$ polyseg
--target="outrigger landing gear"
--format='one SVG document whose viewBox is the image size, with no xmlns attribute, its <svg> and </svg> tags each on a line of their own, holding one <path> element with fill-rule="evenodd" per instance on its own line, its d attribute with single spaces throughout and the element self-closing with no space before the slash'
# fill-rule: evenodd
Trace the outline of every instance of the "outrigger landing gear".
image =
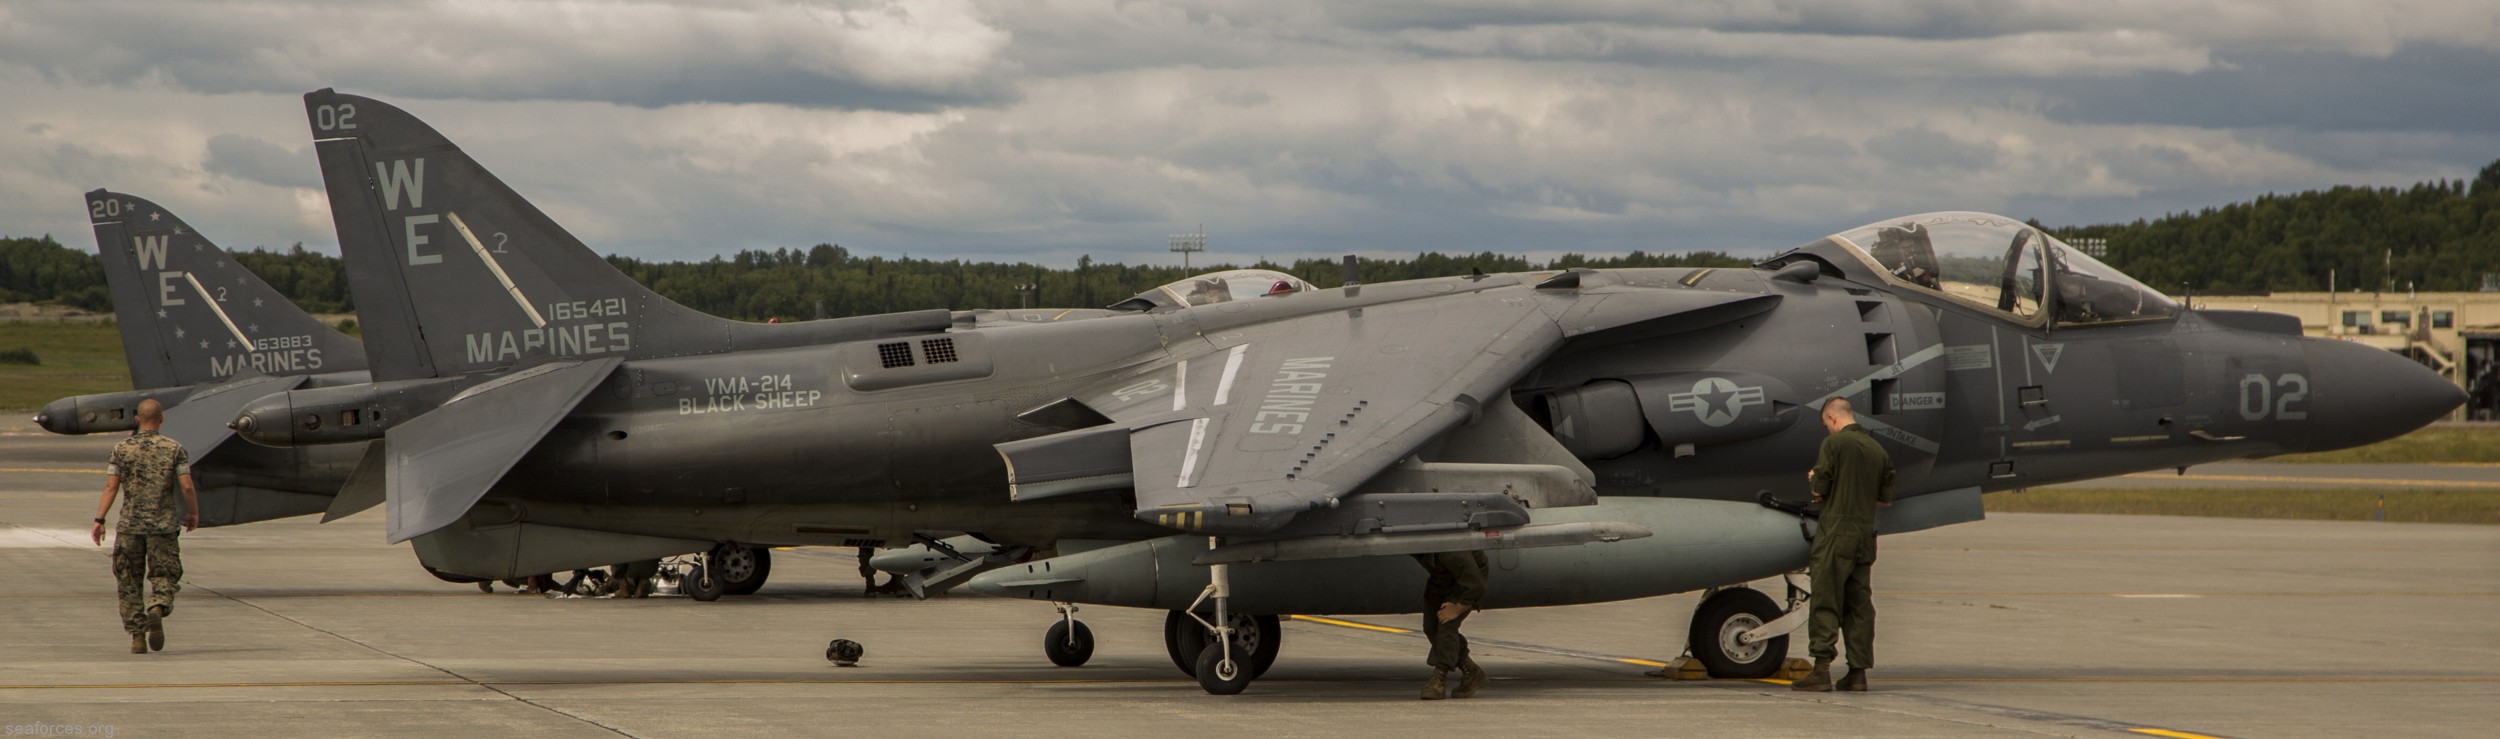
<svg viewBox="0 0 2500 739">
<path fill-rule="evenodd" d="M 1752 588 L 1739 586 L 1715 590 L 1706 595 L 1697 607 L 1688 632 L 1688 649 L 1715 679 L 1763 679 L 1778 675 L 1787 663 L 1788 635 L 1807 620 L 1809 596 L 1802 573 L 1787 574 L 1788 608 L 1785 613 L 1770 596 Z"/>
<path fill-rule="evenodd" d="M 1276 660 L 1281 647 L 1281 619 L 1275 615 L 1232 613 L 1229 619 L 1233 632 L 1233 646 L 1235 654 L 1248 654 L 1252 679 L 1262 678 Z M 1185 611 L 1167 611 L 1164 632 L 1164 641 L 1170 659 L 1183 674 L 1196 677 L 1196 659 L 1215 638 L 1202 621 Z"/>
<path fill-rule="evenodd" d="M 1233 695 L 1242 692 L 1256 676 L 1247 650 L 1236 650 L 1236 629 L 1233 625 L 1230 600 L 1229 564 L 1217 563 L 1210 566 L 1210 583 L 1183 613 L 1206 629 L 1214 638 L 1203 648 L 1195 660 L 1193 673 L 1203 690 L 1213 695 Z M 1213 600 L 1215 620 L 1209 622 L 1196 615 L 1198 604 Z M 1220 538 L 1209 537 L 1210 549 L 1220 545 Z"/>
<path fill-rule="evenodd" d="M 1077 607 L 1071 603 L 1054 603 L 1062 618 L 1046 632 L 1044 647 L 1046 655 L 1056 665 L 1064 667 L 1075 667 L 1085 664 L 1093 653 L 1095 645 L 1089 627 L 1074 618 Z"/>
</svg>

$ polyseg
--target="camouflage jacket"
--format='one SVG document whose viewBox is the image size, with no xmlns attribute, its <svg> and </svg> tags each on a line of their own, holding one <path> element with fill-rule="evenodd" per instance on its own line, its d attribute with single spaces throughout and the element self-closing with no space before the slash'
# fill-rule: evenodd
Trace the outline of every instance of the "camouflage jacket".
<svg viewBox="0 0 2500 739">
<path fill-rule="evenodd" d="M 191 472 L 187 451 L 176 441 L 157 432 L 143 430 L 116 445 L 109 458 L 107 475 L 119 476 L 123 510 L 115 530 L 128 534 L 158 534 L 177 533 L 180 529 L 179 478 Z"/>
</svg>

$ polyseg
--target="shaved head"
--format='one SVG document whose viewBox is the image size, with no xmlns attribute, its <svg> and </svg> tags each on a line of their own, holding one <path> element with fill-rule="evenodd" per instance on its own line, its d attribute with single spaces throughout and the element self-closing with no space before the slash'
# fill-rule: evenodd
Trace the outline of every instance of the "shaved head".
<svg viewBox="0 0 2500 739">
<path fill-rule="evenodd" d="M 163 405 L 155 399 L 144 399 L 138 405 L 136 412 L 136 419 L 142 428 L 156 428 L 164 422 Z"/>
<path fill-rule="evenodd" d="M 1822 406 L 1821 419 L 1828 431 L 1834 433 L 1855 423 L 1852 404 L 1844 398 L 1834 397 L 1827 400 Z"/>
</svg>

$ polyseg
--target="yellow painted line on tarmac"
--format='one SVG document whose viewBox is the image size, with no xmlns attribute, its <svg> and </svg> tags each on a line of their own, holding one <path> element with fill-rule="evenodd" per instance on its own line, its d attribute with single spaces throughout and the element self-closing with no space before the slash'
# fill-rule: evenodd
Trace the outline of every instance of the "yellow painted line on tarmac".
<svg viewBox="0 0 2500 739">
<path fill-rule="evenodd" d="M 87 473 L 101 475 L 105 472 L 99 469 L 79 468 L 12 468 L 0 468 L 0 473 Z"/>
<path fill-rule="evenodd" d="M 1629 658 L 1616 658 L 1615 661 L 1633 665 L 1662 668 L 1666 667 L 1666 663 L 1662 662 L 1643 659 Z"/>
<path fill-rule="evenodd" d="M 1413 633 L 1414 630 L 1312 616 L 1302 615 L 1291 615 L 1289 619 L 1334 626 L 1386 633 Z"/>
<path fill-rule="evenodd" d="M 2342 484 L 2375 487 L 2453 488 L 2477 488 L 2500 489 L 2500 481 L 2434 480 L 2372 478 L 2278 476 L 2260 475 L 2223 475 L 2201 474 L 2177 475 L 2166 473 L 2149 472 L 2123 475 L 2128 478 L 2172 480 L 2194 480 L 2248 482 L 2301 483 L 2317 485 Z"/>
<path fill-rule="evenodd" d="M 2154 736 L 2169 737 L 2173 739 L 2222 739 L 2209 735 L 2154 728 L 2130 728 L 2130 732 Z"/>
</svg>

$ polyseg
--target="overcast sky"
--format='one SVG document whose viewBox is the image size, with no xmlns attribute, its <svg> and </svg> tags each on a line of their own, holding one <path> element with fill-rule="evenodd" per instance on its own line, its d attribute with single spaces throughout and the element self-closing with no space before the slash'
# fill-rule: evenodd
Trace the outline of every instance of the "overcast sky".
<svg viewBox="0 0 2500 739">
<path fill-rule="evenodd" d="M 1490 250 L 1523 253 L 1721 250 L 1756 255 L 1884 217 L 1946 208 L 1993 211 L 2059 225 L 2121 221 L 2314 187 L 2468 177 L 2500 155 L 2500 4 L 2487 0 L 1835 0 L 1383 2 L 1268 0 L 1168 4 L 1079 0 L 883 2 L 51 2 L 0 3 L 0 233 L 91 246 L 79 193 L 104 186 L 160 201 L 224 245 L 336 247 L 299 95 L 326 86 L 390 101 L 431 123 L 597 250 L 668 259 L 833 242 L 870 254 L 1010 260 L 1166 262 L 1165 235 L 1204 223 L 1217 259 Z"/>
</svg>

